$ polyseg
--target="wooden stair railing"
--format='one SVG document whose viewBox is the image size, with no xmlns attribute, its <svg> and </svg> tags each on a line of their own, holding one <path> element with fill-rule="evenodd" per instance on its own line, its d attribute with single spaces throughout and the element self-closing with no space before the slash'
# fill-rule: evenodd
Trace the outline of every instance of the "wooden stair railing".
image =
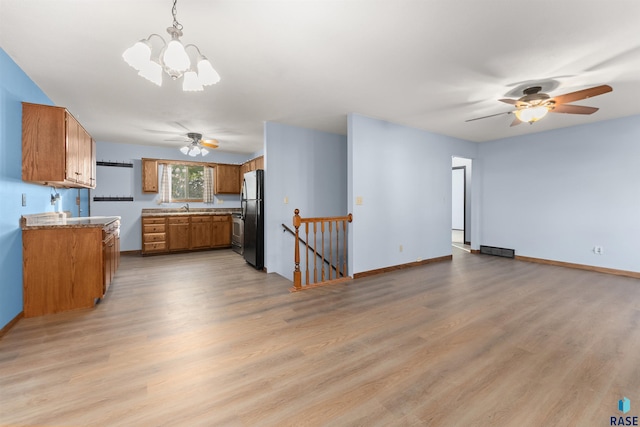
<svg viewBox="0 0 640 427">
<path fill-rule="evenodd" d="M 352 213 L 346 216 L 307 218 L 299 217 L 299 210 L 295 208 L 293 220 L 296 240 L 294 255 L 295 268 L 293 274 L 294 287 L 290 291 L 297 291 L 323 285 L 336 283 L 351 279 L 347 276 L 347 223 L 352 222 Z M 300 268 L 300 245 L 305 249 L 305 284 L 302 286 L 302 272 Z M 305 239 L 300 238 L 300 226 L 304 224 Z M 309 244 L 309 238 L 310 228 L 312 231 L 313 245 Z M 313 254 L 313 267 L 309 262 L 310 254 Z M 324 261 L 328 261 L 329 268 L 325 270 Z M 322 261 L 318 272 L 318 257 Z M 327 233 L 329 240 L 324 240 Z M 318 237 L 320 237 L 320 247 L 318 243 Z M 334 252 L 336 261 L 334 267 Z M 342 251 L 342 259 L 339 255 Z"/>
<path fill-rule="evenodd" d="M 335 272 L 337 277 L 337 275 L 343 276 L 345 275 L 342 271 L 338 271 L 338 267 L 332 264 L 325 258 L 323 258 L 321 252 L 319 252 L 312 246 L 307 243 L 303 238 L 298 236 L 298 242 L 305 246 L 308 246 L 310 252 L 312 252 L 325 264 Z M 294 230 L 293 230 L 285 224 L 282 224 L 283 232 L 287 232 L 295 237 L 296 235 Z"/>
</svg>

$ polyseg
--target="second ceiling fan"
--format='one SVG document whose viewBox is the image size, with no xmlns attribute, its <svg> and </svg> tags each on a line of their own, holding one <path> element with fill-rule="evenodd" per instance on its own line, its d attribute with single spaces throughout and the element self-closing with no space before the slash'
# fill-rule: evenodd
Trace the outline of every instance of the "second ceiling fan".
<svg viewBox="0 0 640 427">
<path fill-rule="evenodd" d="M 505 114 L 513 114 L 516 116 L 510 126 L 516 126 L 523 122 L 527 122 L 531 124 L 543 118 L 548 112 L 570 114 L 581 114 L 585 115 L 592 114 L 598 110 L 598 108 L 586 106 L 574 105 L 569 105 L 570 103 L 581 100 L 604 94 L 612 91 L 611 87 L 607 85 L 601 85 L 553 97 L 545 93 L 541 92 L 542 86 L 535 86 L 524 89 L 523 96 L 517 99 L 499 99 L 499 101 L 515 106 L 515 110 L 495 114 L 466 120 L 468 122 L 500 115 Z"/>
</svg>

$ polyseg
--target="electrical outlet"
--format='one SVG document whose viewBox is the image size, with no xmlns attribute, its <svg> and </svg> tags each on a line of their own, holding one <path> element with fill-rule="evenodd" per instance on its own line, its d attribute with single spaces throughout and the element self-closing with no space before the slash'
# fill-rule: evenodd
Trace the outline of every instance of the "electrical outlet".
<svg viewBox="0 0 640 427">
<path fill-rule="evenodd" d="M 422 260 L 422 258 L 420 257 L 418 258 L 417 258 L 416 262 L 421 262 Z"/>
<path fill-rule="evenodd" d="M 363 205 L 363 198 L 362 196 L 358 196 L 357 198 L 356 196 L 356 205 Z"/>
<path fill-rule="evenodd" d="M 403 252 L 403 245 L 400 245 L 399 248 L 399 252 Z"/>
<path fill-rule="evenodd" d="M 289 202 L 288 197 L 285 196 L 284 199 L 284 204 L 288 204 Z"/>
<path fill-rule="evenodd" d="M 594 246 L 593 251 L 595 254 L 602 255 L 604 252 L 604 250 L 602 246 Z"/>
<path fill-rule="evenodd" d="M 26 195 L 26 193 L 22 193 L 22 205 L 23 207 L 27 206 Z"/>
<path fill-rule="evenodd" d="M 224 203 L 224 199 L 218 198 L 217 200 L 217 204 L 222 204 Z"/>
</svg>

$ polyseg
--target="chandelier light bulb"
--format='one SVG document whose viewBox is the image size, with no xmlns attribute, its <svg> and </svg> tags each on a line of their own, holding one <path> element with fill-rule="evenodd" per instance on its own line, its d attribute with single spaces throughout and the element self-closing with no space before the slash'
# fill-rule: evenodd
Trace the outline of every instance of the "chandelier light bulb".
<svg viewBox="0 0 640 427">
<path fill-rule="evenodd" d="M 201 83 L 205 86 L 216 84 L 220 81 L 220 77 L 213 67 L 208 59 L 202 55 L 200 55 L 197 63 L 198 75 Z"/>
<path fill-rule="evenodd" d="M 202 156 L 204 156 L 208 154 L 210 152 L 207 149 L 203 148 L 201 148 L 200 151 Z"/>
<path fill-rule="evenodd" d="M 203 86 L 200 81 L 197 74 L 193 71 L 189 71 L 183 74 L 183 91 L 203 91 Z"/>
<path fill-rule="evenodd" d="M 162 67 L 157 63 L 152 61 L 148 61 L 140 70 L 138 74 L 146 79 L 159 86 L 161 86 L 162 82 Z"/>
<path fill-rule="evenodd" d="M 180 148 L 180 150 L 183 154 L 187 155 L 189 151 L 189 146 L 184 146 Z"/>
<path fill-rule="evenodd" d="M 177 38 L 171 40 L 168 44 L 163 55 L 163 63 L 170 69 L 179 72 L 184 72 L 190 68 L 190 60 L 181 42 Z"/>
<path fill-rule="evenodd" d="M 122 56 L 126 63 L 138 71 L 145 67 L 150 60 L 151 54 L 151 47 L 148 41 L 143 39 L 137 42 L 132 46 L 125 51 Z"/>
</svg>

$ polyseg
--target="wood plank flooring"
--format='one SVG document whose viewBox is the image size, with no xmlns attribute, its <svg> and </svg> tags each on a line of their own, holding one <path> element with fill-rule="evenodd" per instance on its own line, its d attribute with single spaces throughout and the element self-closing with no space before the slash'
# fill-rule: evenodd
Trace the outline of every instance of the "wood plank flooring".
<svg viewBox="0 0 640 427">
<path fill-rule="evenodd" d="M 125 256 L 106 298 L 94 309 L 21 320 L 0 340 L 0 426 L 273 426 L 300 425 L 365 426 L 606 426 L 611 416 L 619 416 L 616 402 L 624 396 L 631 400 L 631 416 L 640 415 L 640 363 L 640 280 L 455 251 L 453 261 L 407 269 L 299 293 L 288 293 L 291 283 L 276 275 L 257 272 L 230 250 L 151 257 Z"/>
</svg>

